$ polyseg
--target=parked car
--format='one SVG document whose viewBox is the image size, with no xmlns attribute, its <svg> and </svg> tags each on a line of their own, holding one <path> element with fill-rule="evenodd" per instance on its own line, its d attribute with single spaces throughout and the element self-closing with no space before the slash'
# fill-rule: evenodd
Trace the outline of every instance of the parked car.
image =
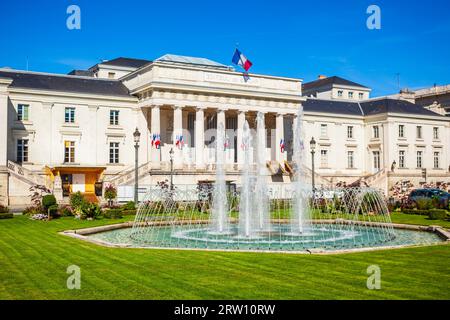
<svg viewBox="0 0 450 320">
<path fill-rule="evenodd" d="M 427 198 L 431 199 L 436 198 L 441 202 L 447 202 L 447 204 L 450 200 L 450 193 L 444 191 L 439 189 L 417 189 L 413 191 L 409 195 L 408 199 L 411 201 L 415 202 L 417 199 L 422 198 Z"/>
</svg>

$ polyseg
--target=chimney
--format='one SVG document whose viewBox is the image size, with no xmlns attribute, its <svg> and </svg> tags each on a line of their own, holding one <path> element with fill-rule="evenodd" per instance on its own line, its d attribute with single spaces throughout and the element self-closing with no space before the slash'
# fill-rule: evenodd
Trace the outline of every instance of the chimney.
<svg viewBox="0 0 450 320">
<path fill-rule="evenodd" d="M 399 99 L 408 101 L 412 103 L 415 103 L 415 92 L 411 91 L 408 88 L 400 90 Z"/>
<path fill-rule="evenodd" d="M 328 77 L 324 75 L 319 75 L 318 78 L 320 80 L 325 79 Z"/>
</svg>

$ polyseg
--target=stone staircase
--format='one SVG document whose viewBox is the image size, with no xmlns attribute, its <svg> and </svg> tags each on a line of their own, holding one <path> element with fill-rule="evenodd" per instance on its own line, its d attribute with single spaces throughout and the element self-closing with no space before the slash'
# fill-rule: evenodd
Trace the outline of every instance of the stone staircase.
<svg viewBox="0 0 450 320">
<path fill-rule="evenodd" d="M 10 175 L 27 184 L 31 186 L 40 185 L 46 186 L 48 189 L 52 189 L 51 183 L 48 179 L 29 170 L 18 164 L 8 160 L 7 167 Z"/>
<path fill-rule="evenodd" d="M 115 186 L 124 185 L 130 184 L 134 182 L 135 178 L 135 171 L 134 167 L 125 170 L 113 176 L 112 175 L 110 179 L 105 179 L 104 182 Z M 138 176 L 139 178 L 149 173 L 151 169 L 151 164 L 152 163 L 148 162 L 138 167 Z"/>
<path fill-rule="evenodd" d="M 383 169 L 374 174 L 365 176 L 359 179 L 350 185 L 359 186 L 368 186 L 373 188 L 377 188 L 387 192 L 387 179 L 388 173 L 386 169 Z"/>
</svg>

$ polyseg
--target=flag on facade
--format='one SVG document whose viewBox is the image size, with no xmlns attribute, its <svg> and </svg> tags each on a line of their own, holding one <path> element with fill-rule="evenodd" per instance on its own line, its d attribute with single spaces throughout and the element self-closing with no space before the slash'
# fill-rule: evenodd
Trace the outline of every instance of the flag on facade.
<svg viewBox="0 0 450 320">
<path fill-rule="evenodd" d="M 253 65 L 251 61 L 246 58 L 237 48 L 232 59 L 232 62 L 233 64 L 241 66 L 247 73 L 251 66 Z"/>
<path fill-rule="evenodd" d="M 184 145 L 184 139 L 183 135 L 177 135 L 176 138 L 176 146 L 180 149 L 182 149 Z"/>
<path fill-rule="evenodd" d="M 160 149 L 161 140 L 160 138 L 160 134 L 153 134 L 152 137 L 151 142 L 151 146 L 157 148 L 155 149 Z"/>
<path fill-rule="evenodd" d="M 283 152 L 284 154 L 285 150 L 286 147 L 285 142 L 283 138 L 280 142 L 280 148 L 282 154 Z"/>
</svg>

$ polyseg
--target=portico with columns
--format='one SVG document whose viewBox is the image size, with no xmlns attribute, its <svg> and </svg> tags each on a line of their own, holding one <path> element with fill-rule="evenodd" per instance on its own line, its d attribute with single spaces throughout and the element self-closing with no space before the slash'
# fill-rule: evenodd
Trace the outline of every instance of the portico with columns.
<svg viewBox="0 0 450 320">
<path fill-rule="evenodd" d="M 225 160 L 227 172 L 237 174 L 242 167 L 244 159 L 242 148 L 242 131 L 247 120 L 250 128 L 256 130 L 256 115 L 260 112 L 264 114 L 267 140 L 266 162 L 282 163 L 289 158 L 288 153 L 289 147 L 283 153 L 279 145 L 282 140 L 287 144 L 286 131 L 292 132 L 293 121 L 304 98 L 299 93 L 301 89 L 301 81 L 297 79 L 284 78 L 259 75 L 251 75 L 246 79 L 242 74 L 225 67 L 213 67 L 165 62 L 155 62 L 125 77 L 121 80 L 139 100 L 137 108 L 148 114 L 147 123 L 142 125 L 151 141 L 155 136 L 161 138 L 159 147 L 149 144 L 149 150 L 141 151 L 143 165 L 146 158 L 145 152 L 149 153 L 152 173 L 168 170 L 170 163 L 169 151 L 173 149 L 174 171 L 179 174 L 198 174 L 201 180 L 207 175 L 209 180 L 216 164 L 216 129 L 222 125 L 226 131 Z"/>
</svg>

